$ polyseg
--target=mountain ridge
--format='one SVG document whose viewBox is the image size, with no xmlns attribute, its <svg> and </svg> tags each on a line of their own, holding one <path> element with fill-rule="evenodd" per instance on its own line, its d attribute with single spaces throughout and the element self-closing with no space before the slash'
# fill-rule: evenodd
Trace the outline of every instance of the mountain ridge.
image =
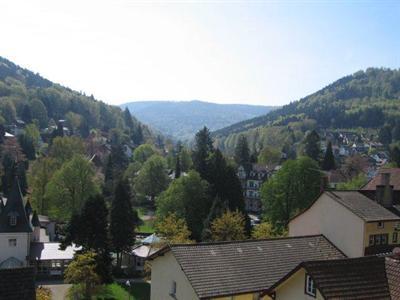
<svg viewBox="0 0 400 300">
<path fill-rule="evenodd" d="M 125 103 L 120 105 L 121 108 L 128 108 L 140 121 L 162 132 L 166 135 L 181 140 L 189 140 L 194 136 L 195 132 L 205 126 L 209 127 L 212 131 L 232 123 L 238 120 L 243 120 L 268 112 L 276 107 L 269 106 L 242 104 L 222 104 L 199 100 L 187 101 L 175 101 L 171 100 L 165 101 L 136 101 Z"/>
</svg>

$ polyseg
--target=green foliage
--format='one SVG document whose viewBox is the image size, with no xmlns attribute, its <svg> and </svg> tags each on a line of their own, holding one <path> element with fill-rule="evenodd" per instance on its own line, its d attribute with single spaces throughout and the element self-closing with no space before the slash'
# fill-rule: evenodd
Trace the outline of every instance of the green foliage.
<svg viewBox="0 0 400 300">
<path fill-rule="evenodd" d="M 257 161 L 258 163 L 270 166 L 274 164 L 278 164 L 281 158 L 281 154 L 280 151 L 277 150 L 269 147 L 264 147 L 258 156 Z"/>
<path fill-rule="evenodd" d="M 174 244 L 187 243 L 192 243 L 190 236 L 191 234 L 184 219 L 177 217 L 173 212 L 164 218 L 160 220 L 156 223 L 156 231 L 162 238 L 166 243 Z"/>
<path fill-rule="evenodd" d="M 135 192 L 145 196 L 149 196 L 152 200 L 168 187 L 169 181 L 166 170 L 166 164 L 165 159 L 160 156 L 155 154 L 147 160 L 144 164 L 135 180 L 134 186 Z"/>
<path fill-rule="evenodd" d="M 215 132 L 217 146 L 230 154 L 236 143 L 232 142 L 239 136 L 243 134 L 247 137 L 250 145 L 261 143 L 265 146 L 283 147 L 282 141 L 277 145 L 272 145 L 277 141 L 269 141 L 265 136 L 270 132 L 277 131 L 284 126 L 291 126 L 298 135 L 300 131 L 314 130 L 317 123 L 320 128 L 378 128 L 383 126 L 385 122 L 394 124 L 400 115 L 398 108 L 400 104 L 400 70 L 370 68 L 365 71 L 360 71 L 342 78 L 322 89 L 304 98 L 284 106 L 265 115 L 231 125 Z"/>
<path fill-rule="evenodd" d="M 255 239 L 265 239 L 270 238 L 275 236 L 274 230 L 272 224 L 268 222 L 262 222 L 254 227 L 252 233 L 252 238 Z"/>
<path fill-rule="evenodd" d="M 274 227 L 281 228 L 285 227 L 290 218 L 310 204 L 320 192 L 321 176 L 318 165 L 315 161 L 307 157 L 302 157 L 296 160 L 289 160 L 284 163 L 281 168 L 274 176 L 264 183 L 261 189 L 261 194 L 264 211 L 264 215 L 268 221 L 272 223 Z"/>
<path fill-rule="evenodd" d="M 53 158 L 57 163 L 60 167 L 64 163 L 72 159 L 73 156 L 78 155 L 85 155 L 86 151 L 85 150 L 85 146 L 83 142 L 80 138 L 72 136 L 73 137 L 57 137 L 53 139 L 51 147 L 50 146 L 49 156 Z"/>
<path fill-rule="evenodd" d="M 338 184 L 337 187 L 338 190 L 357 190 L 367 183 L 368 180 L 364 173 L 359 173 L 359 174 L 348 181 L 347 182 Z"/>
<path fill-rule="evenodd" d="M 181 177 L 171 183 L 167 190 L 160 195 L 157 200 L 157 215 L 159 219 L 164 218 L 170 214 L 175 213 L 177 217 L 185 219 L 187 225 L 192 234 L 192 238 L 200 241 L 203 228 L 203 221 L 207 216 L 211 206 L 211 202 L 208 193 L 208 183 L 204 180 L 202 180 L 199 174 L 194 171 L 190 171 L 187 176 Z"/>
<path fill-rule="evenodd" d="M 335 164 L 335 159 L 333 154 L 332 145 L 332 144 L 329 140 L 322 164 L 322 169 L 326 171 L 332 170 L 335 169 L 336 165 Z"/>
<path fill-rule="evenodd" d="M 91 252 L 76 255 L 74 259 L 68 266 L 65 271 L 65 281 L 68 283 L 77 284 L 81 284 L 84 286 L 85 294 L 85 299 L 90 299 L 93 292 L 94 288 L 100 281 L 100 279 L 96 272 L 96 254 Z"/>
<path fill-rule="evenodd" d="M 210 135 L 209 128 L 205 127 L 196 133 L 195 138 L 195 142 L 194 147 L 192 153 L 192 157 L 194 169 L 200 174 L 202 178 L 206 178 L 207 174 L 207 160 L 209 156 L 214 150 L 213 143 Z"/>
<path fill-rule="evenodd" d="M 244 136 L 240 136 L 236 146 L 235 149 L 235 153 L 234 158 L 237 165 L 241 165 L 247 169 L 250 167 L 250 150 L 248 145 L 247 138 Z"/>
<path fill-rule="evenodd" d="M 246 238 L 245 231 L 245 220 L 242 214 L 238 211 L 232 212 L 228 210 L 218 218 L 215 219 L 211 224 L 211 236 L 213 241 L 222 241 L 243 240 Z"/>
<path fill-rule="evenodd" d="M 313 130 L 307 134 L 304 141 L 304 154 L 314 160 L 318 162 L 320 159 L 321 154 L 320 143 L 320 138 L 318 134 L 315 130 Z"/>
<path fill-rule="evenodd" d="M 142 164 L 146 162 L 149 158 L 155 154 L 156 154 L 156 150 L 154 149 L 152 145 L 148 144 L 142 144 L 134 150 L 133 155 L 133 160 Z"/>
<path fill-rule="evenodd" d="M 30 170 L 28 177 L 28 182 L 31 189 L 30 197 L 33 208 L 40 214 L 45 215 L 49 214 L 50 205 L 49 201 L 45 198 L 46 188 L 48 183 L 51 179 L 54 172 L 56 168 L 56 164 L 54 160 L 55 159 L 43 157 L 34 161 Z"/>
<path fill-rule="evenodd" d="M 391 159 L 394 164 L 399 168 L 400 166 L 400 148 L 398 146 L 394 146 L 391 150 Z"/>
<path fill-rule="evenodd" d="M 55 172 L 47 186 L 46 189 L 45 197 L 49 203 L 50 208 L 49 212 L 51 217 L 53 217 L 59 220 L 67 220 L 72 214 L 79 213 L 85 202 L 90 196 L 95 195 L 99 192 L 99 187 L 95 181 L 95 174 L 91 163 L 85 158 L 79 155 L 74 155 L 71 160 L 63 164 L 60 169 Z"/>
<path fill-rule="evenodd" d="M 113 247 L 117 254 L 117 266 L 121 268 L 121 255 L 122 251 L 128 251 L 135 241 L 135 227 L 139 220 L 137 214 L 135 214 L 132 208 L 130 196 L 129 187 L 125 182 L 120 181 L 117 185 L 112 203 L 110 223 L 110 233 Z"/>
</svg>

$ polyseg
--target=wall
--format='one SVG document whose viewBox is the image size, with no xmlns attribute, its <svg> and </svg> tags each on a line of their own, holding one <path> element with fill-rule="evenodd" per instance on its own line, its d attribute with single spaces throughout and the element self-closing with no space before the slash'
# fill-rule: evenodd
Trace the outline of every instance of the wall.
<svg viewBox="0 0 400 300">
<path fill-rule="evenodd" d="M 29 300 L 35 300 L 35 287 L 34 272 L 33 268 L 19 268 L 15 269 L 0 269 L 0 300 L 20 300 L 24 299 Z"/>
<path fill-rule="evenodd" d="M 318 200 L 307 210 L 289 223 L 289 236 L 297 236 L 321 234 L 325 236 L 344 253 L 349 257 L 359 257 L 364 255 L 364 221 L 346 208 L 325 194 L 322 194 Z"/>
<path fill-rule="evenodd" d="M 276 300 L 322 300 L 324 299 L 318 290 L 317 291 L 316 297 L 308 296 L 310 295 L 305 294 L 305 273 L 304 269 L 301 269 L 295 273 L 284 282 L 275 289 L 276 295 Z"/>
<path fill-rule="evenodd" d="M 151 265 L 152 272 L 151 277 L 151 300 L 166 300 L 170 299 L 185 300 L 194 300 L 199 299 L 196 294 L 171 251 L 168 251 L 165 255 L 157 257 L 155 260 L 149 262 Z M 176 297 L 174 298 L 169 295 L 171 287 L 173 281 L 177 282 L 176 283 Z"/>
<path fill-rule="evenodd" d="M 29 253 L 30 239 L 30 233 L 0 233 L 0 263 L 5 260 L 11 257 L 14 257 L 23 262 L 26 263 L 26 258 Z M 9 247 L 8 240 L 10 239 L 17 239 L 17 247 Z"/>
<path fill-rule="evenodd" d="M 378 222 L 374 222 L 366 223 L 366 227 L 364 239 L 364 244 L 366 248 L 369 244 L 369 237 L 370 235 L 381 234 L 388 234 L 389 238 L 388 242 L 389 244 L 393 244 L 393 239 L 392 241 L 393 236 L 393 232 L 395 232 L 395 227 L 400 221 L 388 221 L 386 222 L 382 222 L 384 223 L 384 227 L 382 228 L 378 228 Z M 400 244 L 400 231 L 398 230 L 397 229 L 398 235 L 398 239 L 396 244 Z"/>
</svg>

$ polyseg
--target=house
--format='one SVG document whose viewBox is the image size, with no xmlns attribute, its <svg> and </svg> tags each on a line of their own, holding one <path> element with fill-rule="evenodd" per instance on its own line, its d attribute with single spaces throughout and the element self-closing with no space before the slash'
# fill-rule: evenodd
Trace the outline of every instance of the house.
<svg viewBox="0 0 400 300">
<path fill-rule="evenodd" d="M 328 191 L 322 193 L 307 209 L 290 220 L 288 225 L 290 237 L 314 234 L 323 234 L 349 257 L 358 257 L 373 254 L 391 252 L 400 242 L 400 217 L 381 205 L 357 191 Z"/>
<path fill-rule="evenodd" d="M 159 250 L 161 241 L 159 237 L 153 234 L 141 240 L 141 243 L 133 247 L 131 251 L 124 252 L 122 258 L 122 268 L 129 272 L 144 272 L 145 263 L 149 257 Z"/>
<path fill-rule="evenodd" d="M 183 299 L 218 299 L 222 300 L 229 299 L 236 300 L 271 299 L 267 296 L 260 298 L 260 294 L 270 288 L 281 278 L 292 270 L 303 261 L 345 258 L 344 254 L 322 235 L 281 238 L 272 239 L 189 244 L 173 245 L 166 246 L 151 256 L 149 262 L 152 268 L 151 300 Z"/>
<path fill-rule="evenodd" d="M 247 212 L 260 213 L 261 211 L 261 202 L 260 189 L 262 184 L 267 180 L 268 176 L 268 170 L 266 166 L 259 165 L 254 163 L 249 170 L 245 170 L 247 169 L 243 166 L 238 167 L 237 174 L 241 182 L 244 197 L 245 201 L 245 207 Z"/>
<path fill-rule="evenodd" d="M 400 299 L 400 262 L 399 257 L 387 257 L 370 256 L 358 258 L 349 258 L 333 260 L 307 261 L 300 264 L 283 277 L 266 293 L 272 298 L 276 300 L 291 300 L 322 299 L 326 300 L 333 299 L 345 299 L 349 300 L 358 299 Z"/>
<path fill-rule="evenodd" d="M 79 249 L 74 246 L 68 247 L 64 250 L 59 250 L 60 244 L 49 242 L 49 237 L 46 230 L 42 226 L 38 215 L 33 211 L 28 201 L 24 203 L 17 177 L 13 183 L 12 188 L 7 198 L 0 199 L 0 269 L 9 269 L 33 266 L 38 274 L 55 275 L 59 275 L 73 258 L 75 252 Z M 45 217 L 41 220 L 46 223 Z"/>
<path fill-rule="evenodd" d="M 361 187 L 360 192 L 370 198 L 379 203 L 393 212 L 400 216 L 400 168 L 385 168 L 379 170 L 376 176 L 371 179 L 368 183 Z"/>
</svg>

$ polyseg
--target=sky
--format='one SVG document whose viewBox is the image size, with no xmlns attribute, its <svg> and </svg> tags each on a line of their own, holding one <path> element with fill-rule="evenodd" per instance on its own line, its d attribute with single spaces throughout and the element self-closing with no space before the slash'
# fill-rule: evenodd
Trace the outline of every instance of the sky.
<svg viewBox="0 0 400 300">
<path fill-rule="evenodd" d="M 341 77 L 369 67 L 400 68 L 400 1 L 205 1 L 71 0 L 0 0 L 0 55 L 53 81 L 85 93 L 105 102 L 112 104 L 143 100 L 186 100 L 197 99 L 220 103 L 238 103 L 268 105 L 282 105 L 301 98 L 318 90 Z"/>
</svg>

